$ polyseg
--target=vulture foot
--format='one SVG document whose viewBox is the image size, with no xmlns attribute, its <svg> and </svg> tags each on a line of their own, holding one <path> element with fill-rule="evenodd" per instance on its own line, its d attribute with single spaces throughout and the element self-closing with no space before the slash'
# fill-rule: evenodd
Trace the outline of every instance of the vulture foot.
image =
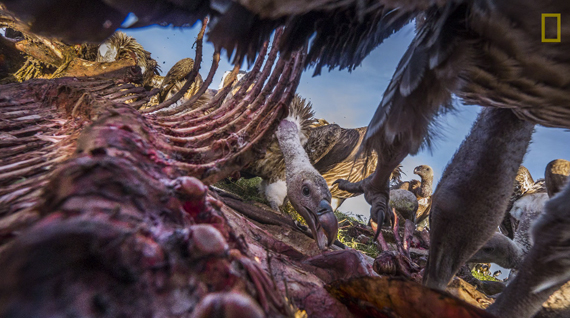
<svg viewBox="0 0 570 318">
<path fill-rule="evenodd" d="M 377 182 L 379 178 L 376 177 L 377 173 L 375 173 L 367 178 L 358 182 L 354 183 L 341 179 L 334 182 L 333 184 L 337 184 L 339 189 L 352 193 L 359 194 L 364 193 L 365 200 L 371 205 L 370 214 L 370 220 L 378 225 L 375 231 L 375 241 L 379 237 L 381 225 L 390 217 L 387 211 L 389 199 L 389 193 L 388 178 L 386 178 L 385 182 Z M 382 186 L 378 186 L 379 183 Z"/>
</svg>

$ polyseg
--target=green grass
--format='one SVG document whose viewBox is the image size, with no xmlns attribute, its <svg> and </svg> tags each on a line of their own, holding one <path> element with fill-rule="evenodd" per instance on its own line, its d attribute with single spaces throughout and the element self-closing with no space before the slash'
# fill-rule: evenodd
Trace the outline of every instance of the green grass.
<svg viewBox="0 0 570 318">
<path fill-rule="evenodd" d="M 249 179 L 241 178 L 234 182 L 223 180 L 213 185 L 222 189 L 237 195 L 246 201 L 253 201 L 261 203 L 268 204 L 268 203 L 259 192 L 259 187 L 262 179 L 259 177 Z"/>
<path fill-rule="evenodd" d="M 286 204 L 281 207 L 281 211 L 285 213 L 291 217 L 294 220 L 306 226 L 307 226 L 305 219 L 294 209 L 290 202 L 286 202 L 288 203 Z"/>
<path fill-rule="evenodd" d="M 492 276 L 483 274 L 478 272 L 474 269 L 471 272 L 474 277 L 480 280 L 493 281 L 501 281 Z"/>
<path fill-rule="evenodd" d="M 340 212 L 338 210 L 334 212 L 337 219 L 339 223 L 339 227 L 338 240 L 347 246 L 354 249 L 358 250 L 371 257 L 376 258 L 379 254 L 378 247 L 374 243 L 374 242 L 371 236 L 368 244 L 364 244 L 359 242 L 354 238 L 348 235 L 348 228 L 357 223 L 366 224 L 364 219 L 359 215 L 355 215 L 350 212 L 346 213 Z"/>
</svg>

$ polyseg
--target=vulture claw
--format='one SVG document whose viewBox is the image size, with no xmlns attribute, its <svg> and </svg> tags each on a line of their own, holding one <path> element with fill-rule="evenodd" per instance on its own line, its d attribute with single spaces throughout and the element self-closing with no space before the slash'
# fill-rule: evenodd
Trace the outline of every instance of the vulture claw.
<svg viewBox="0 0 570 318">
<path fill-rule="evenodd" d="M 375 227 L 375 235 L 374 240 L 377 240 L 379 235 L 381 226 L 390 216 L 387 212 L 389 197 L 389 191 L 388 182 L 386 179 L 385 185 L 379 187 L 374 185 L 375 181 L 374 179 L 375 173 L 367 178 L 354 183 L 342 179 L 336 180 L 333 184 L 337 184 L 339 189 L 352 193 L 357 193 L 361 194 L 363 193 L 366 200 L 371 206 L 370 211 L 371 215 L 370 219 L 374 230 Z"/>
<path fill-rule="evenodd" d="M 390 219 L 389 215 L 387 213 L 388 209 L 388 202 L 389 198 L 388 195 L 385 196 L 381 194 L 374 194 L 372 200 L 370 212 L 371 214 L 370 221 L 375 220 L 376 226 L 374 240 L 377 240 L 381 230 L 382 225 L 386 221 Z M 365 192 L 365 197 L 368 202 L 368 199 Z"/>
</svg>

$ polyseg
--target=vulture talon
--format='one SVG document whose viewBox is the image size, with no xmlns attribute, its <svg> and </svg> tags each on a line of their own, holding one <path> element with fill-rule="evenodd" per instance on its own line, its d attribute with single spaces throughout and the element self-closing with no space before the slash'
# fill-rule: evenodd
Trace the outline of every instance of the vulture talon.
<svg viewBox="0 0 570 318">
<path fill-rule="evenodd" d="M 376 228 L 375 233 L 374 240 L 377 240 L 381 230 L 382 225 L 386 223 L 390 218 L 387 213 L 388 209 L 389 196 L 388 193 L 389 190 L 386 188 L 386 192 L 382 191 L 383 192 L 374 193 L 368 190 L 364 193 L 366 201 L 371 204 L 370 213 L 370 221 L 375 220 L 376 224 Z"/>
<path fill-rule="evenodd" d="M 355 193 L 363 193 L 366 201 L 371 205 L 370 212 L 370 217 L 371 225 L 375 231 L 374 240 L 377 240 L 380 233 L 381 226 L 389 217 L 387 213 L 389 198 L 389 191 L 388 181 L 391 177 L 391 173 L 388 174 L 385 182 L 381 181 L 377 181 L 385 178 L 379 177 L 376 171 L 374 174 L 358 182 L 352 183 L 345 180 L 339 180 L 335 181 L 339 189 L 345 191 Z M 392 172 L 397 165 L 386 171 Z M 383 184 L 379 188 L 376 184 Z M 379 171 L 380 167 L 375 168 Z"/>
</svg>

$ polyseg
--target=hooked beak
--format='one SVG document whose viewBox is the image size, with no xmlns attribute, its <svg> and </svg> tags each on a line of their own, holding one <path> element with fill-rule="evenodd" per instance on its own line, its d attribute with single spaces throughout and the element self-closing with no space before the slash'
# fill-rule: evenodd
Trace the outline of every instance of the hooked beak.
<svg viewBox="0 0 570 318">
<path fill-rule="evenodd" d="M 334 214 L 330 203 L 325 200 L 321 200 L 318 210 L 316 213 L 306 209 L 309 216 L 306 220 L 317 243 L 319 249 L 323 250 L 330 245 L 336 240 L 338 232 L 338 222 Z"/>
<path fill-rule="evenodd" d="M 419 172 L 418 168 L 417 167 L 415 168 L 414 169 L 413 173 L 416 174 Z"/>
</svg>

